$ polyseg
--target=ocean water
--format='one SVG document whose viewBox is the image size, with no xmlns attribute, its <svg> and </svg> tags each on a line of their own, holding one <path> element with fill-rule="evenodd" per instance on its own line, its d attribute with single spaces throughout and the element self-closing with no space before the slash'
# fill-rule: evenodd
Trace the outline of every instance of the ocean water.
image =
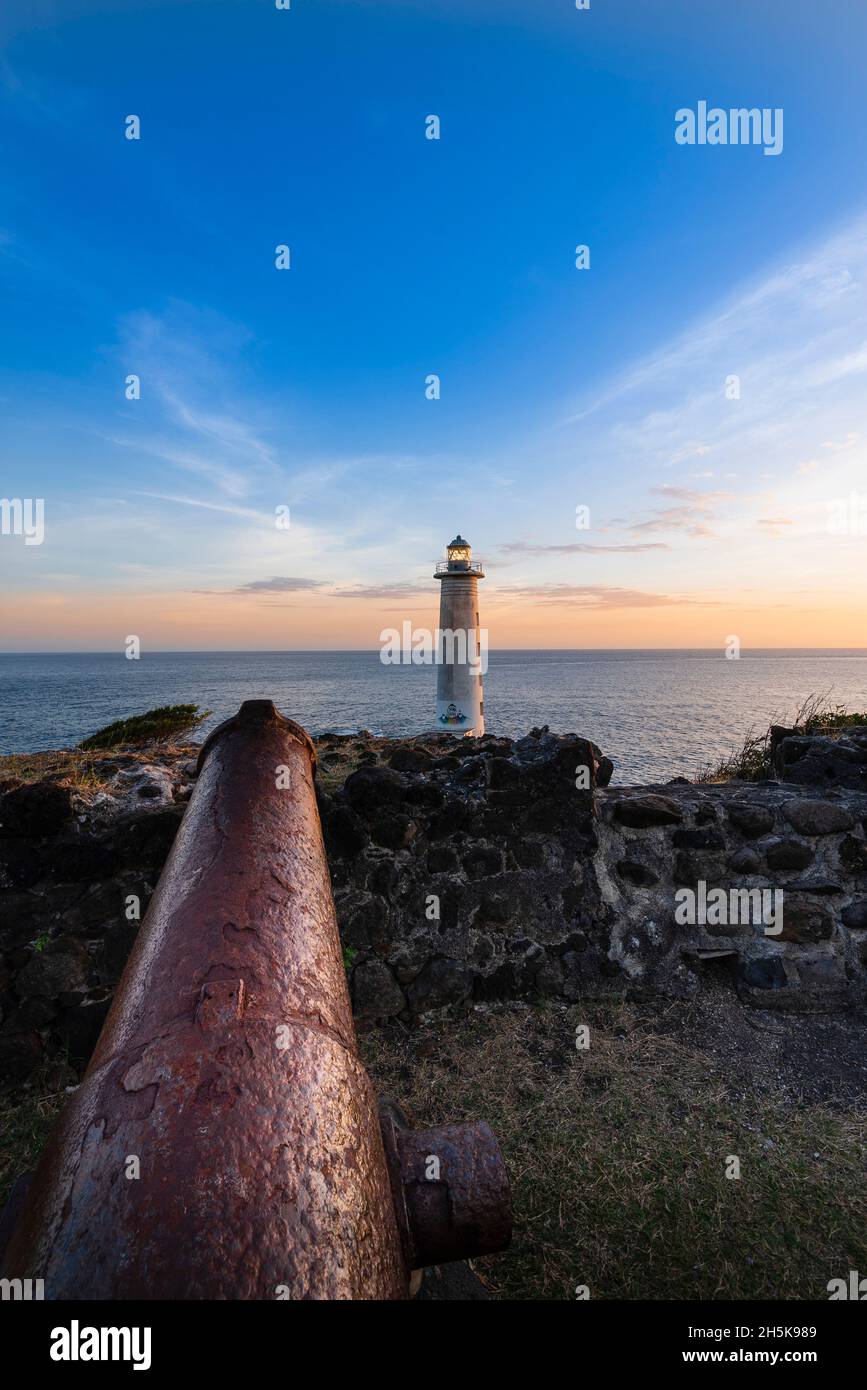
<svg viewBox="0 0 867 1390">
<path fill-rule="evenodd" d="M 488 731 L 519 737 L 538 724 L 588 737 L 614 760 L 616 783 L 637 783 L 692 775 L 705 763 L 729 752 L 749 729 L 790 717 L 803 699 L 817 691 L 859 710 L 867 710 L 867 650 L 755 650 L 728 661 L 720 651 L 491 651 L 485 682 L 485 708 Z M 365 728 L 388 737 L 416 733 L 432 727 L 436 673 L 432 666 L 385 666 L 376 652 L 231 652 L 223 653 L 146 653 L 136 662 L 121 654 L 0 654 L 0 753 L 68 747 L 111 721 L 166 704 L 193 702 L 214 712 L 198 737 L 235 712 L 243 699 L 267 698 L 313 733 Z"/>
</svg>

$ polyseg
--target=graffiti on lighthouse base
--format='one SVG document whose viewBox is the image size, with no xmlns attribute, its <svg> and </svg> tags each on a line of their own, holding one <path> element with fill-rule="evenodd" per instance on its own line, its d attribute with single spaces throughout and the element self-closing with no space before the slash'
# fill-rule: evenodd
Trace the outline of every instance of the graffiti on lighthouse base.
<svg viewBox="0 0 867 1390">
<path fill-rule="evenodd" d="M 467 722 L 467 715 L 458 709 L 454 703 L 449 703 L 446 708 L 439 716 L 440 723 L 449 726 L 459 726 Z"/>
</svg>

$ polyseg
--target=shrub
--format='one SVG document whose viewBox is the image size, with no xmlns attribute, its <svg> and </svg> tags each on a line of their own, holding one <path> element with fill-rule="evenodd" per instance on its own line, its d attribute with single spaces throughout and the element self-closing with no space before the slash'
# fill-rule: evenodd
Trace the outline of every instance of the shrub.
<svg viewBox="0 0 867 1390">
<path fill-rule="evenodd" d="M 179 704 L 156 708 L 146 713 L 114 722 L 85 739 L 78 746 L 80 750 L 111 749 L 126 745 L 138 745 L 165 739 L 189 732 L 203 722 L 211 714 L 209 710 L 200 712 L 196 704 Z"/>
<path fill-rule="evenodd" d="M 748 732 L 740 749 L 734 750 L 715 764 L 707 764 L 700 771 L 695 780 L 700 783 L 715 783 L 737 780 L 756 782 L 765 780 L 771 775 L 771 728 L 779 721 L 775 720 L 764 733 L 757 733 L 754 728 Z M 803 701 L 789 727 L 797 734 L 833 734 L 854 726 L 867 724 L 867 713 L 850 712 L 843 704 L 830 705 L 827 694 L 814 693 Z"/>
</svg>

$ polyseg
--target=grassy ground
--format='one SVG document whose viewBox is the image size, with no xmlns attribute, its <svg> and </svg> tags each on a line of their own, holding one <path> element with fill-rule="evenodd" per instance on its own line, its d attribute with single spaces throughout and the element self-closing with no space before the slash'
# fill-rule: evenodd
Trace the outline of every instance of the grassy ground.
<svg viewBox="0 0 867 1390">
<path fill-rule="evenodd" d="M 138 762 L 144 764 L 154 761 L 184 758 L 195 760 L 200 752 L 197 745 L 166 740 L 141 748 L 132 746 L 115 749 L 111 753 L 74 750 L 53 750 L 32 753 L 0 755 L 0 791 L 6 786 L 45 780 L 66 784 L 77 792 L 96 791 L 108 786 L 119 765 L 112 759 L 123 757 L 125 766 Z"/>
<path fill-rule="evenodd" d="M 0 1208 L 5 1203 L 14 1182 L 19 1175 L 33 1170 L 54 1123 L 67 1099 L 65 1086 L 76 1084 L 78 1079 L 73 1069 L 62 1062 L 55 1062 L 34 1075 L 29 1084 L 0 1094 Z"/>
<path fill-rule="evenodd" d="M 572 1299 L 577 1285 L 587 1285 L 593 1298 L 662 1299 L 772 1299 L 825 1298 L 827 1280 L 867 1266 L 867 1201 L 865 1197 L 865 1112 L 783 1101 L 773 1086 L 733 1096 L 715 1058 L 659 1030 L 631 1005 L 482 1013 L 417 1035 L 369 1033 L 362 1039 L 365 1058 L 379 1092 L 407 1102 L 424 1123 L 485 1117 L 499 1137 L 513 1180 L 516 1231 L 510 1252 L 475 1265 L 491 1288 L 505 1299 Z M 575 1051 L 574 1028 L 581 1022 L 591 1023 L 590 1051 Z M 724 1177 L 728 1155 L 740 1157 L 740 1180 Z"/>
<path fill-rule="evenodd" d="M 97 764 L 105 759 L 95 759 L 92 755 L 72 750 L 56 750 L 52 751 L 23 754 L 0 755 L 0 786 L 48 780 L 66 783 L 76 790 L 97 790 L 106 782 Z"/>
<path fill-rule="evenodd" d="M 147 762 L 185 757 L 195 762 L 202 745 L 170 736 L 141 744 L 120 744 L 109 749 L 75 749 L 0 755 L 0 792 L 4 783 L 36 782 L 44 779 L 66 783 L 76 790 L 98 790 L 109 782 L 116 765 L 113 760 L 119 757 Z M 397 745 L 394 740 L 326 734 L 314 740 L 317 750 L 317 779 L 326 791 L 333 791 L 342 786 L 347 777 L 365 763 L 386 761 Z M 399 742 L 408 744 L 413 741 L 408 739 Z"/>
<path fill-rule="evenodd" d="M 593 1298 L 660 1299 L 825 1299 L 827 1280 L 867 1267 L 867 1203 L 865 1177 L 865 1111 L 852 1095 L 843 1103 L 797 1098 L 764 1061 L 715 1056 L 669 1026 L 671 1020 L 633 1005 L 593 1003 L 570 1008 L 509 1006 L 422 1029 L 366 1032 L 360 1044 L 377 1090 L 412 1108 L 420 1124 L 484 1117 L 498 1134 L 511 1174 L 515 1203 L 515 1237 L 508 1253 L 477 1262 L 476 1270 L 502 1299 L 559 1300 L 575 1298 L 576 1285 L 587 1285 Z M 30 1089 L 0 1101 L 0 1201 L 19 1172 L 32 1169 L 73 1076 L 60 1065 L 45 1073 Z M 573 1043 L 578 1023 L 590 1023 L 590 1049 L 579 1053 Z M 741 1179 L 724 1177 L 729 1155 L 740 1157 Z M 760 1085 L 743 1084 L 751 1065 Z M 736 1064 L 742 1072 L 733 1088 L 729 1073 Z"/>
<path fill-rule="evenodd" d="M 159 707 L 144 714 L 110 724 L 87 738 L 76 748 L 20 754 L 0 755 L 0 791 L 4 784 L 35 782 L 43 779 L 65 783 L 77 791 L 98 790 L 109 781 L 113 771 L 112 756 L 137 757 L 144 761 L 154 757 L 182 755 L 197 756 L 199 747 L 189 743 L 188 734 L 206 719 L 210 711 L 201 711 L 193 704 Z"/>
</svg>

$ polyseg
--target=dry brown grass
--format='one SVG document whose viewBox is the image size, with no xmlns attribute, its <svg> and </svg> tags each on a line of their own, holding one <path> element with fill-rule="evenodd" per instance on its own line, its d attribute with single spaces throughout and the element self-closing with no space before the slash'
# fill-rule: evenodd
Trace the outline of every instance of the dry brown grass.
<svg viewBox="0 0 867 1390">
<path fill-rule="evenodd" d="M 93 755 L 70 750 L 52 750 L 44 752 L 23 754 L 12 754 L 0 756 L 0 781 L 27 783 L 48 780 L 65 783 L 77 790 L 98 789 L 103 783 L 103 779 L 95 767 Z"/>
<path fill-rule="evenodd" d="M 47 780 L 67 785 L 77 792 L 97 791 L 107 786 L 116 768 L 116 758 L 123 758 L 126 763 L 133 759 L 142 763 L 185 757 L 196 759 L 200 747 L 184 742 L 163 741 L 156 745 L 140 748 L 120 748 L 109 751 L 53 750 L 31 753 L 0 755 L 0 783 L 28 783 Z"/>
<path fill-rule="evenodd" d="M 183 757 L 196 760 L 201 744 L 165 739 L 147 745 L 118 747 L 108 750 L 49 750 L 41 752 L 0 755 L 0 782 L 28 783 L 43 780 L 61 782 L 79 791 L 98 790 L 108 783 L 116 759 L 157 762 Z M 366 741 L 350 738 L 337 740 L 333 736 L 317 741 L 317 779 L 326 791 L 333 791 L 342 786 L 347 777 L 365 762 L 371 761 L 371 751 L 378 759 L 394 748 L 386 740 Z"/>
<path fill-rule="evenodd" d="M 317 755 L 316 770 L 316 781 L 326 793 L 333 793 L 341 788 L 349 775 L 371 761 L 369 753 L 378 751 L 375 744 L 348 737 L 332 736 L 326 736 L 314 740 Z"/>
</svg>

